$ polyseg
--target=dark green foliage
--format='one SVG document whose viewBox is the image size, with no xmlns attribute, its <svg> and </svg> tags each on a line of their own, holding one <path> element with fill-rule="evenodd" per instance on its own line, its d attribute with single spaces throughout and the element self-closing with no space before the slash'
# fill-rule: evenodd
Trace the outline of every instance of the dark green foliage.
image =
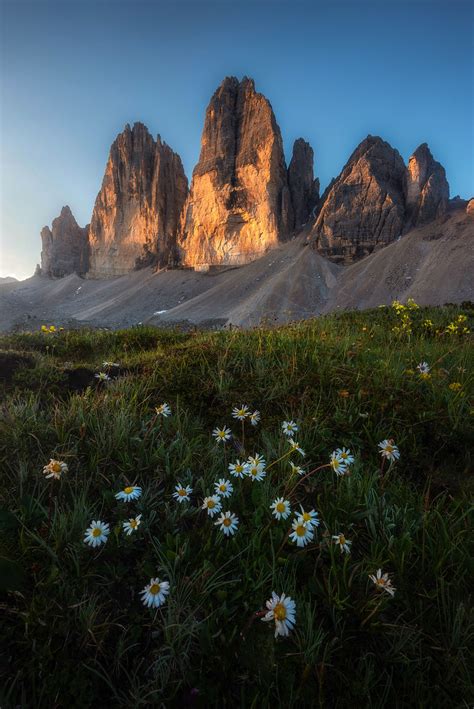
<svg viewBox="0 0 474 709">
<path fill-rule="evenodd" d="M 467 334 L 448 335 L 445 328 L 463 312 L 453 307 L 411 312 L 412 333 L 392 333 L 400 318 L 392 309 L 342 314 L 274 330 L 181 333 L 142 327 L 120 332 L 88 331 L 12 335 L 1 338 L 2 351 L 25 357 L 4 384 L 1 426 L 0 599 L 2 609 L 1 706 L 44 707 L 172 706 L 233 707 L 468 707 L 474 702 L 471 651 L 474 639 L 472 603 L 472 465 L 474 406 L 472 399 L 472 345 Z M 304 480 L 291 478 L 287 457 L 272 467 L 261 484 L 233 479 L 234 493 L 223 508 L 235 511 L 241 522 L 236 536 L 225 540 L 198 505 L 237 456 L 231 446 L 217 447 L 210 435 L 214 426 L 228 424 L 240 439 L 241 425 L 230 417 L 231 407 L 245 403 L 261 411 L 259 427 L 245 426 L 246 455 L 261 452 L 271 463 L 289 450 L 280 428 L 283 418 L 298 419 L 305 458 L 291 457 L 308 470 L 327 464 L 333 448 L 345 445 L 357 455 L 351 476 L 338 478 L 325 467 Z M 274 521 L 268 505 L 279 495 L 290 496 L 293 508 L 316 508 L 322 521 L 312 544 L 302 550 L 285 540 L 292 520 Z M 274 640 L 272 626 L 253 618 L 273 592 L 290 594 L 297 602 L 297 625 L 290 638 Z M 155 574 L 170 581 L 171 592 L 162 610 L 150 611 L 140 603 L 139 592 Z M 107 544 L 94 551 L 82 543 L 84 532 L 93 518 L 109 522 L 112 530 Z M 401 461 L 381 475 L 377 442 L 392 436 L 401 450 Z M 389 573 L 397 590 L 394 598 L 377 592 L 367 576 L 380 568 Z M 67 461 L 70 471 L 59 481 L 45 479 L 41 469 L 52 457 Z M 125 483 L 141 484 L 145 493 L 134 503 L 118 503 L 114 495 Z M 105 360 L 120 363 L 117 378 L 104 385 L 94 378 Z M 193 486 L 192 504 L 178 505 L 171 496 L 177 481 Z M 123 536 L 121 522 L 141 512 L 144 521 L 133 536 Z M 352 554 L 345 556 L 330 540 L 340 530 L 352 541 Z M 156 419 L 153 408 L 166 400 L 174 416 Z M 431 364 L 431 377 L 423 381 L 415 368 L 422 359 Z"/>
</svg>

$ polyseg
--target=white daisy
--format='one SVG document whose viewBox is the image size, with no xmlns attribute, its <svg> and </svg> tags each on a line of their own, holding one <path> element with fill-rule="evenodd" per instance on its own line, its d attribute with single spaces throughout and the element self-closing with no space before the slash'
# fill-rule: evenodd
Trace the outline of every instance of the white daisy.
<svg viewBox="0 0 474 709">
<path fill-rule="evenodd" d="M 224 513 L 221 513 L 219 517 L 216 522 L 213 523 L 217 526 L 221 525 L 220 526 L 220 530 L 227 536 L 234 535 L 237 529 L 239 522 L 239 520 L 234 513 L 228 511 Z"/>
<path fill-rule="evenodd" d="M 122 500 L 126 502 L 137 499 L 141 496 L 142 492 L 142 488 L 137 486 L 128 486 L 114 496 L 118 500 Z"/>
<path fill-rule="evenodd" d="M 53 478 L 59 480 L 62 474 L 68 472 L 68 467 L 66 463 L 55 459 L 50 459 L 50 461 L 47 465 L 43 467 L 43 472 L 46 476 L 46 478 Z"/>
<path fill-rule="evenodd" d="M 296 606 L 295 602 L 288 596 L 283 593 L 280 598 L 273 590 L 271 599 L 265 602 L 268 611 L 261 621 L 267 622 L 273 620 L 275 621 L 275 639 L 278 635 L 287 636 L 293 628 L 295 624 Z"/>
<path fill-rule="evenodd" d="M 382 574 L 382 570 L 379 568 L 376 573 L 376 575 L 369 575 L 369 577 L 373 582 L 376 586 L 378 590 L 386 591 L 390 595 L 393 597 L 396 589 L 393 587 L 390 579 L 388 573 Z"/>
<path fill-rule="evenodd" d="M 257 464 L 248 464 L 246 471 L 247 476 L 252 480 L 252 482 L 256 481 L 260 482 L 266 475 L 265 466 L 262 462 Z"/>
<path fill-rule="evenodd" d="M 234 407 L 232 411 L 232 417 L 242 421 L 250 415 L 249 407 L 246 405 L 241 405 L 241 407 Z"/>
<path fill-rule="evenodd" d="M 250 414 L 250 422 L 252 426 L 257 426 L 258 423 L 261 419 L 261 415 L 259 411 L 255 410 L 254 412 Z"/>
<path fill-rule="evenodd" d="M 171 410 L 170 406 L 166 403 L 163 403 L 157 407 L 155 407 L 155 412 L 157 416 L 160 416 L 167 417 L 171 416 Z"/>
<path fill-rule="evenodd" d="M 127 522 L 123 522 L 122 524 L 124 532 L 129 536 L 135 531 L 136 531 L 141 522 L 141 514 L 134 518 L 130 518 Z"/>
<path fill-rule="evenodd" d="M 250 465 L 261 465 L 265 466 L 266 464 L 265 458 L 259 454 L 255 454 L 255 456 L 249 456 L 247 460 L 247 464 Z"/>
<path fill-rule="evenodd" d="M 222 510 L 222 506 L 220 498 L 218 495 L 213 495 L 204 498 L 202 508 L 200 509 L 207 510 L 208 514 L 211 518 Z"/>
<path fill-rule="evenodd" d="M 228 480 L 224 479 L 219 479 L 214 485 L 216 494 L 224 498 L 230 497 L 233 491 L 233 487 L 232 483 Z"/>
<path fill-rule="evenodd" d="M 297 521 L 300 522 L 306 523 L 311 529 L 320 525 L 320 522 L 318 514 L 314 509 L 308 512 L 305 511 L 301 505 L 301 514 L 297 513 Z"/>
<path fill-rule="evenodd" d="M 282 497 L 276 498 L 270 506 L 273 514 L 277 520 L 287 519 L 291 512 L 290 502 Z"/>
<path fill-rule="evenodd" d="M 294 463 L 290 461 L 290 465 L 292 473 L 294 474 L 303 475 L 304 473 L 304 469 L 299 466 L 295 465 Z"/>
<path fill-rule="evenodd" d="M 341 553 L 350 553 L 350 547 L 352 543 L 351 541 L 346 539 L 345 535 L 342 533 L 332 536 L 333 541 L 338 544 L 340 549 Z"/>
<path fill-rule="evenodd" d="M 218 443 L 220 442 L 224 442 L 224 443 L 230 439 L 232 434 L 230 429 L 225 426 L 221 429 L 217 427 L 213 430 L 212 434 Z"/>
<path fill-rule="evenodd" d="M 421 375 L 425 375 L 430 373 L 430 367 L 427 362 L 423 361 L 424 362 L 420 362 L 417 366 L 417 368 Z"/>
<path fill-rule="evenodd" d="M 399 459 L 400 455 L 398 447 L 394 443 L 393 439 L 385 439 L 377 445 L 381 450 L 379 451 L 382 456 L 386 459 L 390 461 L 394 461 Z"/>
<path fill-rule="evenodd" d="M 149 584 L 139 593 L 142 598 L 142 601 L 145 606 L 153 608 L 157 608 L 164 604 L 166 600 L 166 597 L 169 593 L 169 587 L 170 585 L 168 581 L 162 581 L 158 578 L 152 578 Z"/>
<path fill-rule="evenodd" d="M 110 380 L 110 378 L 108 374 L 104 372 L 99 372 L 94 375 L 98 380 L 100 382 L 106 382 Z"/>
<path fill-rule="evenodd" d="M 186 502 L 190 500 L 190 495 L 194 490 L 189 486 L 182 486 L 179 482 L 175 487 L 175 491 L 172 496 L 180 503 L 186 501 Z"/>
<path fill-rule="evenodd" d="M 232 463 L 228 466 L 230 474 L 238 478 L 243 478 L 246 474 L 248 464 L 238 460 L 234 463 Z"/>
<path fill-rule="evenodd" d="M 292 527 L 293 531 L 290 535 L 289 538 L 296 543 L 298 547 L 303 547 L 312 540 L 314 536 L 311 525 L 300 518 L 298 518 L 293 521 Z"/>
<path fill-rule="evenodd" d="M 336 449 L 335 454 L 340 458 L 344 465 L 348 466 L 354 463 L 355 458 L 354 457 L 350 450 L 344 447 Z"/>
<path fill-rule="evenodd" d="M 104 369 L 111 368 L 117 368 L 121 366 L 119 365 L 121 364 L 112 362 L 105 361 L 101 364 Z"/>
<path fill-rule="evenodd" d="M 97 547 L 106 542 L 110 532 L 109 525 L 98 520 L 96 521 L 92 521 L 90 527 L 86 531 L 84 539 L 84 542 L 88 544 L 93 547 Z"/>
<path fill-rule="evenodd" d="M 344 475 L 347 471 L 347 467 L 341 457 L 337 451 L 333 451 L 330 458 L 330 465 L 336 474 L 340 476 Z"/>
<path fill-rule="evenodd" d="M 291 446 L 292 452 L 298 451 L 303 457 L 305 456 L 305 452 L 301 448 L 299 445 L 294 439 L 290 437 L 288 441 Z"/>
<path fill-rule="evenodd" d="M 299 429 L 298 425 L 293 421 L 291 420 L 289 421 L 283 421 L 282 426 L 283 433 L 288 436 L 293 436 Z"/>
</svg>

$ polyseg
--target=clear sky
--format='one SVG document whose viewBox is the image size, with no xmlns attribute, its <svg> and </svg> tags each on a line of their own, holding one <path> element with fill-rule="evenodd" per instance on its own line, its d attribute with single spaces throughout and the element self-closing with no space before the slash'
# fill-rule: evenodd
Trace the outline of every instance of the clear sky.
<svg viewBox="0 0 474 709">
<path fill-rule="evenodd" d="M 270 99 L 282 132 L 288 161 L 293 141 L 302 135 L 315 150 L 315 170 L 323 188 L 333 176 L 337 175 L 358 143 L 369 133 L 379 135 L 399 150 L 405 160 L 421 142 L 428 142 L 435 157 L 446 167 L 452 195 L 474 196 L 473 115 L 473 49 L 474 3 L 470 0 L 400 0 L 348 1 L 258 0 L 181 1 L 75 0 L 0 0 L 1 24 L 1 169 L 1 275 L 30 276 L 40 258 L 40 231 L 68 203 L 81 226 L 89 222 L 96 194 L 99 190 L 110 144 L 126 122 L 142 121 L 179 153 L 189 178 L 197 160 L 205 108 L 213 92 L 225 75 L 253 76 L 257 89 Z"/>
</svg>

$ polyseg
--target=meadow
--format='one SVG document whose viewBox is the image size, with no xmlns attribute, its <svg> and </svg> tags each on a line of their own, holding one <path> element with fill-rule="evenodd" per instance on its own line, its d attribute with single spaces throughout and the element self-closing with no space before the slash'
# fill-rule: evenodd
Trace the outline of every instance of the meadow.
<svg viewBox="0 0 474 709">
<path fill-rule="evenodd" d="M 472 305 L 425 308 L 396 304 L 370 311 L 341 313 L 283 327 L 209 332 L 136 328 L 120 331 L 62 330 L 47 322 L 41 331 L 0 337 L 1 403 L 0 587 L 2 650 L 0 661 L 1 707 L 373 707 L 471 707 L 474 701 L 472 655 L 474 637 L 472 512 L 474 431 Z M 285 623 L 281 594 L 294 601 L 294 622 Z M 202 501 L 213 496 L 221 510 L 211 518 Z M 231 530 L 218 518 L 227 510 L 234 515 Z M 101 536 L 85 531 L 96 521 L 103 523 Z M 264 623 L 273 591 L 279 602 Z M 277 518 L 280 497 L 291 512 Z M 246 463 L 240 477 L 228 465 Z M 225 426 L 232 432 L 226 440 L 217 440 Z M 340 459 L 343 448 L 354 461 Z"/>
</svg>

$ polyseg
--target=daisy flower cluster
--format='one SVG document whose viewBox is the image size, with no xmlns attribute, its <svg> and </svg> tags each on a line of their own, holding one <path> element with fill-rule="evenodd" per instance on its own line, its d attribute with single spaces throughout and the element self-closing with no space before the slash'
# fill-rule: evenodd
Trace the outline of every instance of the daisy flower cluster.
<svg viewBox="0 0 474 709">
<path fill-rule="evenodd" d="M 240 529 L 240 520 L 232 502 L 236 486 L 245 486 L 247 478 L 254 484 L 265 479 L 273 465 L 294 454 L 304 458 L 305 452 L 295 438 L 299 433 L 299 426 L 294 420 L 286 420 L 280 425 L 285 442 L 289 447 L 281 457 L 269 464 L 261 453 L 241 457 L 226 465 L 228 474 L 217 478 L 204 498 L 197 502 L 191 480 L 176 482 L 171 497 L 179 508 L 184 504 L 205 512 L 224 539 L 234 537 Z M 355 457 L 349 448 L 339 447 L 332 452 L 328 463 L 308 473 L 300 466 L 289 460 L 290 471 L 285 481 L 284 493 L 274 498 L 270 505 L 271 518 L 277 523 L 289 521 L 289 527 L 285 540 L 306 552 L 311 548 L 322 522 L 316 509 L 304 508 L 302 504 L 296 509 L 294 493 L 300 482 L 317 470 L 328 468 L 341 478 L 348 475 L 355 461 Z M 273 622 L 275 637 L 287 636 L 296 625 L 296 601 L 283 592 L 279 595 L 273 590 L 272 595 L 266 602 L 266 610 L 257 612 L 264 622 Z M 170 582 L 154 576 L 140 593 L 141 602 L 148 608 L 157 609 L 165 603 L 170 592 Z M 84 543 L 94 549 L 105 546 L 110 536 L 111 528 L 109 523 L 100 519 L 92 519 L 84 534 Z M 353 542 L 344 531 L 329 530 L 325 524 L 324 539 L 344 556 L 350 554 Z M 128 484 L 114 494 L 116 501 L 128 505 L 140 499 L 144 490 L 138 484 Z M 368 575 L 377 590 L 393 596 L 396 592 L 388 573 L 379 568 L 375 573 Z M 400 451 L 392 438 L 386 438 L 377 445 L 383 461 L 396 462 L 400 457 Z M 65 462 L 52 458 L 43 469 L 44 476 L 57 480 L 69 470 Z M 232 417 L 243 423 L 247 419 L 253 425 L 261 419 L 258 411 L 251 412 L 247 404 L 232 408 Z M 130 516 L 120 523 L 124 537 L 130 537 L 136 533 L 143 521 L 141 513 Z M 233 439 L 232 430 L 226 426 L 212 430 L 212 435 L 218 444 L 225 444 Z M 171 416 L 171 408 L 166 402 L 155 408 L 155 414 L 165 418 Z M 421 362 L 418 368 L 421 374 L 430 370 L 426 362 Z M 104 368 L 118 365 L 104 361 Z M 242 444 L 238 449 L 244 451 Z"/>
</svg>

